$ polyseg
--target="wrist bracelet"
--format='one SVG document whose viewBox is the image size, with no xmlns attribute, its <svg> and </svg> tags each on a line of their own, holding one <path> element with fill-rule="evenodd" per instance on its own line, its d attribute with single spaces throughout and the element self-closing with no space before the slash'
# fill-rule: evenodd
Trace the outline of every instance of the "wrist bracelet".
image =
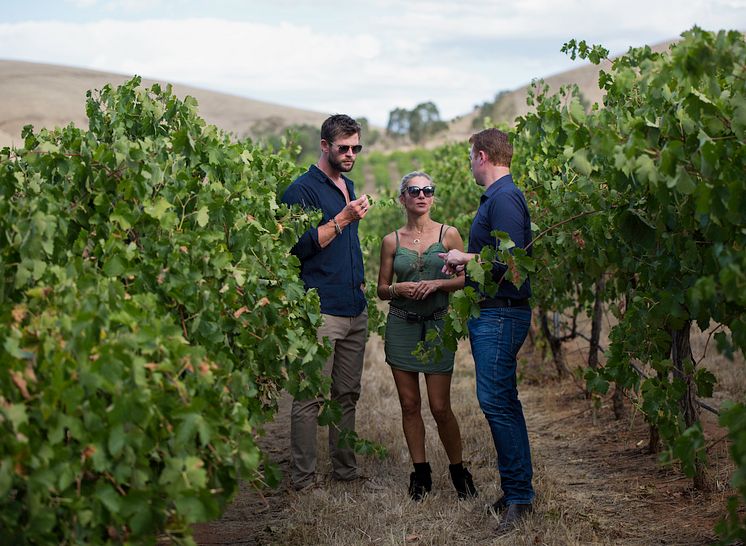
<svg viewBox="0 0 746 546">
<path fill-rule="evenodd" d="M 394 300 L 393 299 L 398 296 L 398 294 L 395 287 L 396 283 L 392 283 L 389 287 L 389 289 L 390 299 Z"/>
<path fill-rule="evenodd" d="M 339 225 L 335 217 L 331 217 L 333 218 L 331 219 L 334 225 L 334 228 L 337 235 L 339 235 L 342 233 L 342 229 Z"/>
</svg>

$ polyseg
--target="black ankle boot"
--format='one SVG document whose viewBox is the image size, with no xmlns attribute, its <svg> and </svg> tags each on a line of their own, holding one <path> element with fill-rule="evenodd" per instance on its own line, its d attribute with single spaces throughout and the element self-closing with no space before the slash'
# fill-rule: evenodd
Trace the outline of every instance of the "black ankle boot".
<svg viewBox="0 0 746 546">
<path fill-rule="evenodd" d="M 452 481 L 460 499 L 473 498 L 478 496 L 476 488 L 473 482 L 472 477 L 468 470 L 464 468 L 462 463 L 448 465 Z"/>
<path fill-rule="evenodd" d="M 426 493 L 430 492 L 432 487 L 431 470 L 430 464 L 426 462 L 424 463 L 414 463 L 414 469 L 415 471 L 410 474 L 409 495 L 414 501 L 418 501 L 422 500 Z"/>
</svg>

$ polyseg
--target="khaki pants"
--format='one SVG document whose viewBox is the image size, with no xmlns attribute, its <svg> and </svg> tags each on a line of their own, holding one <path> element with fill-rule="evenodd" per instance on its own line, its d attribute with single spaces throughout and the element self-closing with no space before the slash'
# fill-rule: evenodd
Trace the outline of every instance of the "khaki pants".
<svg viewBox="0 0 746 546">
<path fill-rule="evenodd" d="M 367 309 L 355 317 L 343 317 L 328 315 L 323 315 L 324 322 L 317 332 L 318 339 L 328 338 L 332 345 L 332 353 L 324 366 L 324 373 L 332 379 L 331 398 L 340 404 L 342 412 L 341 422 L 329 428 L 329 448 L 332 464 L 332 479 L 351 480 L 358 476 L 357 464 L 353 449 L 338 447 L 339 435 L 340 430 L 355 430 L 355 407 L 360 395 L 365 346 L 367 335 Z M 317 420 L 321 405 L 321 398 L 315 399 L 293 401 L 291 415 L 291 480 L 294 488 L 299 489 L 314 483 L 317 455 Z"/>
</svg>

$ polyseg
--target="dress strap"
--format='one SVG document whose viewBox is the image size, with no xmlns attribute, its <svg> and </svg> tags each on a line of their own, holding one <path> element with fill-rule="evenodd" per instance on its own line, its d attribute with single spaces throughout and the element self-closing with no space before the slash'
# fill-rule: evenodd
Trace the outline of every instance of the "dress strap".
<svg viewBox="0 0 746 546">
<path fill-rule="evenodd" d="M 446 226 L 445 224 L 441 224 L 440 232 L 439 236 L 439 240 L 438 242 L 442 243 L 443 237 L 446 232 L 452 227 L 450 226 Z"/>
<path fill-rule="evenodd" d="M 400 246 L 398 231 L 399 230 L 395 230 L 396 242 L 396 250 L 398 250 Z"/>
</svg>

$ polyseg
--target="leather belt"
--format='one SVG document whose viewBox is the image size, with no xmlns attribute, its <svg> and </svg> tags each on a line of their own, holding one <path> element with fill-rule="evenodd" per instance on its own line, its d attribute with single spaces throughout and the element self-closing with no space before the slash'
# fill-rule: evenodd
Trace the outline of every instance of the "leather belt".
<svg viewBox="0 0 746 546">
<path fill-rule="evenodd" d="M 448 309 L 444 308 L 437 310 L 430 315 L 426 316 L 421 315 L 390 305 L 389 312 L 396 317 L 404 319 L 408 322 L 413 323 L 422 323 L 433 320 L 439 320 L 444 318 L 448 314 Z"/>
<path fill-rule="evenodd" d="M 447 315 L 448 309 L 444 308 L 437 310 L 430 315 L 426 316 L 420 315 L 416 313 L 406 311 L 391 304 L 389 308 L 389 313 L 394 316 L 401 318 L 407 321 L 408 323 L 421 324 L 420 333 L 420 341 L 425 342 L 426 336 L 426 323 L 429 321 L 439 320 L 443 318 Z"/>
</svg>

